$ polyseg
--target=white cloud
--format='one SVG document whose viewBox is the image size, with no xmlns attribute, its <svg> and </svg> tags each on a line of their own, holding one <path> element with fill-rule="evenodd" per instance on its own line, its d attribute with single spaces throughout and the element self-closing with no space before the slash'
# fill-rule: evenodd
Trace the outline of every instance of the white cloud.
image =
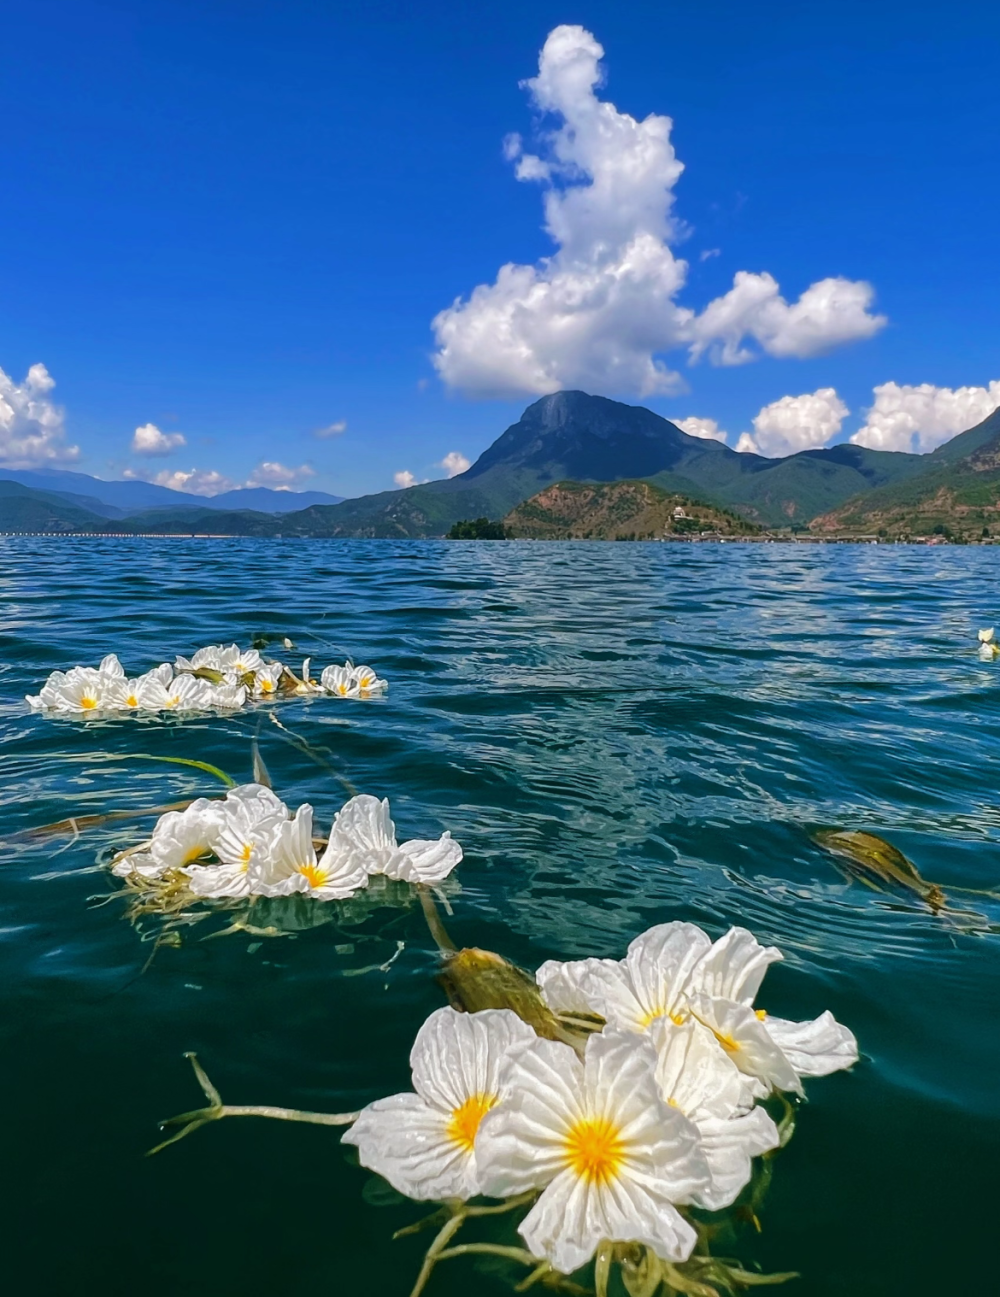
<svg viewBox="0 0 1000 1297">
<path fill-rule="evenodd" d="M 53 463 L 73 461 L 79 457 L 79 447 L 64 444 L 64 411 L 49 399 L 49 394 L 56 384 L 44 365 L 38 363 L 31 366 L 23 383 L 18 385 L 0 368 L 0 462 L 8 468 L 25 469 Z"/>
<path fill-rule="evenodd" d="M 746 432 L 742 432 L 738 438 L 735 450 L 739 453 L 760 453 L 752 436 Z"/>
<path fill-rule="evenodd" d="M 123 475 L 126 479 L 146 481 L 174 490 L 198 495 L 211 496 L 237 488 L 237 482 L 214 470 L 163 470 L 149 477 L 134 469 L 126 468 Z"/>
<path fill-rule="evenodd" d="M 728 434 L 720 428 L 716 420 L 702 417 L 692 416 L 684 419 L 675 419 L 671 420 L 676 426 L 689 435 L 700 438 L 709 439 L 725 442 Z"/>
<path fill-rule="evenodd" d="M 744 339 L 754 339 L 767 354 L 780 358 L 816 356 L 843 344 L 871 337 L 887 323 L 887 317 L 868 313 L 875 295 L 871 284 L 830 277 L 813 284 L 791 305 L 781 296 L 778 283 L 770 274 L 739 271 L 734 277 L 734 288 L 710 304 L 694 323 L 693 360 L 707 351 L 714 363 L 725 365 L 741 364 L 757 358 L 758 353 L 744 344 Z"/>
<path fill-rule="evenodd" d="M 135 429 L 131 443 L 131 448 L 134 453 L 146 456 L 161 456 L 170 454 L 176 449 L 186 445 L 186 438 L 180 432 L 164 434 L 155 424 L 148 423 Z"/>
<path fill-rule="evenodd" d="M 249 487 L 271 487 L 281 490 L 291 489 L 294 484 L 315 475 L 315 470 L 307 464 L 293 468 L 274 461 L 262 461 L 252 472 L 245 485 Z"/>
<path fill-rule="evenodd" d="M 751 451 L 771 457 L 777 457 L 823 446 L 839 433 L 843 421 L 850 411 L 833 388 L 822 388 L 813 393 L 783 397 L 762 408 L 753 420 L 754 434 L 742 433 L 736 448 L 740 451 Z"/>
<path fill-rule="evenodd" d="M 874 388 L 875 403 L 867 412 L 867 423 L 850 438 L 853 443 L 876 449 L 924 452 L 930 451 L 953 436 L 974 426 L 990 415 L 1000 404 L 1000 381 L 991 381 L 987 387 L 942 388 L 929 384 L 905 385 L 889 382 Z"/>
<path fill-rule="evenodd" d="M 721 255 L 721 249 L 717 248 L 703 249 L 699 255 L 699 261 L 704 262 L 717 256 Z"/>
<path fill-rule="evenodd" d="M 338 436 L 344 433 L 347 429 L 347 421 L 342 419 L 334 422 L 322 428 L 316 430 L 314 434 L 317 438 L 324 439 Z"/>
<path fill-rule="evenodd" d="M 545 224 L 557 250 L 534 266 L 507 263 L 492 284 L 480 284 L 467 299 L 458 298 L 432 320 L 438 348 L 433 361 L 445 384 L 475 396 L 541 395 L 565 388 L 646 395 L 677 390 L 682 382 L 663 360 L 664 352 L 690 345 L 693 360 L 705 352 L 720 363 L 736 363 L 754 355 L 742 343 L 747 336 L 772 355 L 805 356 L 877 331 L 885 319 L 867 314 L 871 286 L 838 279 L 822 280 L 789 306 L 771 275 L 737 275 L 733 289 L 698 315 L 675 301 L 686 280 L 687 266 L 668 246 L 686 231 L 671 215 L 674 187 L 683 169 L 670 142 L 671 118 L 653 113 L 640 122 L 595 95 L 604 50 L 583 27 L 563 25 L 551 31 L 541 52 L 538 76 L 524 83 L 537 109 L 558 119 L 557 128 L 542 136 L 539 154 L 526 153 L 520 135 L 507 136 L 503 149 L 519 180 L 543 183 Z"/>
<path fill-rule="evenodd" d="M 401 470 L 393 474 L 393 479 L 397 487 L 405 489 L 418 484 L 418 480 L 412 472 L 408 470 Z"/>
<path fill-rule="evenodd" d="M 451 478 L 463 473 L 471 467 L 471 461 L 459 451 L 451 451 L 445 455 L 438 466 L 446 470 L 447 476 Z"/>
</svg>

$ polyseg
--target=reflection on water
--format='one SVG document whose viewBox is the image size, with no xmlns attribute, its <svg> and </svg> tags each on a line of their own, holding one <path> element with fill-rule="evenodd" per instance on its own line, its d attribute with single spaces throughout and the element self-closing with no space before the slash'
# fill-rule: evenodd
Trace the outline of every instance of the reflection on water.
<svg viewBox="0 0 1000 1297">
<path fill-rule="evenodd" d="M 716 934 L 735 921 L 784 949 L 787 965 L 769 975 L 770 1010 L 797 1019 L 826 1004 L 859 1035 L 862 1064 L 813 1092 L 770 1193 L 763 1232 L 747 1260 L 806 1273 L 809 1294 L 927 1293 L 971 1269 L 991 1193 L 988 1167 L 1000 1152 L 995 1103 L 998 938 L 947 921 L 905 890 L 875 891 L 843 875 L 813 835 L 842 826 L 879 833 L 946 891 L 1000 889 L 997 804 L 1000 674 L 975 654 L 976 631 L 997 619 L 995 550 L 554 544 L 286 542 L 279 553 L 257 542 L 0 540 L 0 795 L 6 840 L 0 858 L 0 969 L 4 1099 L 25 1116 L 7 1134 L 4 1214 L 42 1292 L 129 1293 L 216 1293 L 315 1292 L 335 1274 L 364 1292 L 366 1265 L 407 1213 L 365 1204 L 333 1133 L 223 1123 L 147 1164 L 157 1119 L 184 1106 L 184 1050 L 196 1050 L 228 1099 L 343 1112 L 407 1086 L 406 1055 L 420 1021 L 442 1003 L 436 950 L 416 907 L 384 911 L 376 944 L 329 923 L 273 940 L 239 932 L 207 942 L 196 928 L 140 974 L 149 952 L 113 905 L 87 907 L 109 885 L 94 863 L 148 835 L 153 819 L 114 822 L 45 842 L 11 836 L 66 817 L 163 804 L 216 791 L 196 770 L 98 756 L 195 756 L 247 781 L 255 732 L 279 795 L 328 821 L 346 794 L 327 768 L 257 715 L 53 724 L 27 714 L 21 699 L 52 671 L 117 651 L 136 671 L 207 642 L 279 633 L 324 659 L 367 661 L 392 682 L 388 700 L 346 712 L 304 699 L 285 704 L 280 717 L 359 791 L 390 797 L 400 839 L 453 833 L 465 851 L 451 934 L 534 967 L 548 957 L 616 956 L 651 923 L 688 918 Z M 384 1259 L 385 1293 L 408 1292 L 420 1240 Z M 273 1206 L 292 1199 L 327 1203 L 322 1231 L 299 1230 Z M 1000 901 L 971 895 L 959 905 L 997 925 Z M 434 1293 L 463 1294 L 472 1271 L 436 1275 Z M 206 1229 L 193 1201 L 217 1205 L 226 1227 Z M 61 1247 L 51 1247 L 51 1205 L 59 1201 Z M 920 1222 L 932 1202 L 940 1227 L 931 1238 Z M 950 1253 L 949 1231 L 962 1232 L 962 1262 Z M 129 1226 L 104 1242 L 126 1204 Z"/>
</svg>

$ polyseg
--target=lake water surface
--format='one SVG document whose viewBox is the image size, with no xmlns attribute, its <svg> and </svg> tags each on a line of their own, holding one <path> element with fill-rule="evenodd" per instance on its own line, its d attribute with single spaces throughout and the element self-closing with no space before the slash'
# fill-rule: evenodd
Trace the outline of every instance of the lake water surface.
<svg viewBox="0 0 1000 1297">
<path fill-rule="evenodd" d="M 16 1293 L 98 1296 L 408 1294 L 428 1237 L 389 1242 L 422 1208 L 390 1201 L 340 1147 L 338 1131 L 258 1121 L 224 1121 L 147 1160 L 159 1119 L 201 1104 L 183 1052 L 195 1049 L 226 1101 L 342 1111 L 409 1087 L 407 1052 L 423 1017 L 443 1002 L 436 952 L 418 908 L 383 912 L 355 930 L 331 922 L 273 939 L 189 929 L 181 947 L 152 950 L 126 918 L 96 860 L 148 831 L 151 820 L 112 823 L 42 843 L 9 839 L 33 825 L 221 791 L 209 776 L 175 765 L 109 758 L 137 753 L 202 758 L 247 781 L 255 730 L 278 793 L 292 805 L 311 800 L 322 826 L 345 799 L 344 786 L 258 711 L 238 716 L 56 723 L 28 714 L 21 697 L 51 672 L 116 651 L 133 674 L 204 644 L 279 631 L 323 664 L 353 656 L 391 681 L 385 701 L 288 701 L 275 712 L 359 790 L 389 797 L 401 839 L 452 832 L 466 850 L 448 926 L 456 943 L 493 949 L 531 969 L 548 957 L 618 956 L 645 927 L 679 917 L 718 933 L 738 922 L 787 955 L 765 982 L 764 1004 L 787 1018 L 811 1017 L 828 1007 L 857 1033 L 863 1057 L 853 1072 L 811 1081 L 795 1138 L 777 1160 L 759 1235 L 747 1232 L 738 1255 L 747 1264 L 803 1273 L 786 1291 L 815 1297 L 990 1292 L 1000 1156 L 1000 933 L 1000 901 L 953 893 L 971 919 L 936 917 L 907 893 L 886 895 L 846 879 L 809 835 L 822 825 L 865 828 L 885 836 L 942 888 L 1000 888 L 1000 666 L 978 661 L 975 630 L 1000 618 L 1000 549 L 602 544 L 0 539 L 0 1067 L 3 1266 Z M 429 1297 L 511 1291 L 484 1270 L 453 1260 L 435 1274 Z"/>
</svg>

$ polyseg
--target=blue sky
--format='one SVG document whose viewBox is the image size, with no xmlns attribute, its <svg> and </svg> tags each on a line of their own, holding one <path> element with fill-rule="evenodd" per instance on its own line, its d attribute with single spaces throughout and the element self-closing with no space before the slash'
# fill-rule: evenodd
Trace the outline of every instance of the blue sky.
<svg viewBox="0 0 1000 1297">
<path fill-rule="evenodd" d="M 205 473 L 186 485 L 283 481 L 279 469 L 312 468 L 285 481 L 351 495 L 392 487 L 395 473 L 443 477 L 449 452 L 472 460 L 541 392 L 563 381 L 647 405 L 672 418 L 712 419 L 733 445 L 744 431 L 768 454 L 867 432 L 868 444 L 929 449 L 1000 402 L 998 329 L 997 7 L 980 4 L 635 3 L 384 4 L 34 0 L 31 5 L 0 3 L 6 51 L 0 86 L 0 367 L 6 375 L 7 449 L 0 404 L 0 451 L 8 462 L 43 462 L 106 476 Z M 632 195 L 620 167 L 594 211 L 573 210 L 580 189 L 599 188 L 633 138 L 659 149 Z M 585 282 L 600 295 L 626 272 L 631 295 L 588 316 L 549 317 L 547 302 Z M 445 360 L 431 321 L 484 284 L 481 307 L 457 312 Z M 560 24 L 583 29 L 551 54 L 544 87 L 518 84 L 538 74 L 540 51 Z M 598 99 L 627 143 L 587 141 Z M 756 315 L 728 296 L 739 271 L 766 300 Z M 588 87 L 585 66 L 595 39 L 603 48 L 603 85 Z M 546 192 L 564 226 L 561 246 L 543 226 Z M 493 289 L 506 262 L 524 268 L 520 287 Z M 651 113 L 674 120 L 669 137 L 637 128 Z M 832 302 L 800 296 L 828 280 L 840 282 Z M 715 316 L 751 321 L 734 342 Z M 135 429 L 154 425 L 139 442 L 156 455 L 131 451 Z M 653 259 L 635 268 L 638 233 Z M 515 178 L 531 157 L 539 178 Z M 51 459 L 75 444 L 77 460 Z M 667 182 L 672 156 L 684 170 Z"/>
</svg>

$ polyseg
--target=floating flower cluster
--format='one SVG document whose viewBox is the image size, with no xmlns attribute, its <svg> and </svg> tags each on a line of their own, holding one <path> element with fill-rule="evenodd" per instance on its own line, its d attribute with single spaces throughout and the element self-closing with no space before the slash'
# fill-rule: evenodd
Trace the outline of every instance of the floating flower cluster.
<svg viewBox="0 0 1000 1297">
<path fill-rule="evenodd" d="M 632 942 L 623 962 L 600 959 L 544 964 L 537 972 L 538 987 L 549 1008 L 566 1022 L 588 1018 L 598 1030 L 573 1045 L 541 1037 L 510 1009 L 490 1009 L 467 1015 L 447 1007 L 432 1014 L 418 1033 L 410 1058 L 414 1091 L 369 1104 L 343 1138 L 358 1148 L 361 1162 L 411 1199 L 451 1200 L 537 1194 L 519 1231 L 532 1256 L 566 1276 L 585 1264 L 602 1244 L 642 1244 L 665 1263 L 685 1262 L 695 1247 L 698 1234 L 682 1208 L 695 1206 L 714 1211 L 732 1204 L 751 1177 L 751 1159 L 779 1146 L 779 1130 L 761 1102 L 777 1091 L 802 1092 L 802 1079 L 850 1067 L 858 1058 L 857 1041 L 828 1011 L 813 1021 L 791 1023 L 753 1007 L 767 966 L 782 957 L 776 948 L 762 947 L 748 931 L 735 927 L 715 943 L 696 925 L 674 922 L 652 928 Z"/>
<path fill-rule="evenodd" d="M 270 789 L 255 783 L 232 788 L 223 800 L 197 799 L 184 810 L 161 815 L 147 844 L 118 856 L 112 866 L 114 875 L 147 884 L 181 875 L 190 893 L 205 898 L 284 897 L 299 893 L 321 900 L 345 899 L 367 887 L 370 877 L 377 874 L 410 883 L 440 883 L 462 859 L 462 849 L 447 831 L 438 839 L 397 843 L 388 802 L 366 794 L 351 798 L 335 816 L 329 839 L 318 843 L 313 836 L 313 807 L 304 803 L 294 814 Z"/>
<path fill-rule="evenodd" d="M 370 666 L 326 666 L 317 682 L 310 674 L 311 659 L 305 659 L 300 677 L 279 661 L 265 662 L 256 649 L 241 650 L 236 644 L 208 646 L 199 650 L 189 659 L 178 655 L 174 664 L 164 663 L 139 677 L 129 678 L 115 653 L 105 657 L 97 668 L 77 666 L 66 672 L 53 672 L 37 695 L 25 696 L 31 710 L 56 715 L 83 717 L 128 712 L 238 710 L 252 699 L 261 700 L 288 694 L 311 694 L 364 699 L 384 693 L 388 686 Z"/>
<path fill-rule="evenodd" d="M 995 639 L 995 627 L 978 630 L 979 652 L 980 658 L 984 660 L 992 660 L 1000 655 L 1000 646 Z"/>
</svg>

